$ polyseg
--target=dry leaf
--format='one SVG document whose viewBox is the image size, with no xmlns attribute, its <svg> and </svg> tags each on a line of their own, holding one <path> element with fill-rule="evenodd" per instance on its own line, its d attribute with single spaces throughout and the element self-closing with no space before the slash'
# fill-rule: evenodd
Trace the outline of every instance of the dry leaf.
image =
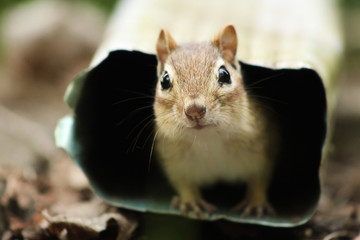
<svg viewBox="0 0 360 240">
<path fill-rule="evenodd" d="M 51 234 L 56 235 L 61 239 L 67 240 L 84 239 L 96 239 L 123 240 L 130 239 L 132 233 L 135 229 L 137 227 L 137 223 L 130 221 L 123 216 L 118 213 L 106 213 L 100 216 L 91 218 L 71 217 L 64 215 L 51 216 L 47 211 L 43 211 L 43 215 L 47 222 L 46 228 Z"/>
</svg>

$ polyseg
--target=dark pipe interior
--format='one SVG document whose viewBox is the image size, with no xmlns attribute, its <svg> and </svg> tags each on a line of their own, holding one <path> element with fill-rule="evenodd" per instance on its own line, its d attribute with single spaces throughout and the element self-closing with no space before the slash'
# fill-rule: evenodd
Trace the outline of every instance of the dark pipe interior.
<svg viewBox="0 0 360 240">
<path fill-rule="evenodd" d="M 150 160 L 150 151 L 154 134 L 153 111 L 152 107 L 156 78 L 156 56 L 138 52 L 114 51 L 100 64 L 89 72 L 76 107 L 75 137 L 81 148 L 81 154 L 75 159 L 85 172 L 94 188 L 105 198 L 121 198 L 125 196 L 130 198 L 145 199 L 149 196 L 160 196 L 165 195 L 168 199 L 173 193 L 157 164 L 155 155 Z M 310 69 L 288 69 L 274 70 L 241 63 L 244 82 L 250 94 L 258 96 L 258 100 L 263 102 L 263 105 L 276 113 L 280 125 L 283 142 L 281 153 L 269 191 L 270 201 L 281 217 L 302 216 L 315 208 L 320 193 L 319 178 L 319 170 L 322 148 L 326 132 L 326 99 L 323 84 L 316 72 Z M 239 201 L 239 191 L 243 191 L 244 186 L 232 186 L 220 184 L 210 189 L 204 189 L 205 198 L 210 198 L 217 204 L 225 208 Z"/>
</svg>

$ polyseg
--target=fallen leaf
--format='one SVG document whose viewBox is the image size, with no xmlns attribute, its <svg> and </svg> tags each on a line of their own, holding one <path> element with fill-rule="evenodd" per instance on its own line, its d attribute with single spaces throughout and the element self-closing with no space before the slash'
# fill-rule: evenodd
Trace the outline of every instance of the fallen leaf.
<svg viewBox="0 0 360 240">
<path fill-rule="evenodd" d="M 77 239 L 90 240 L 97 239 L 120 240 L 126 240 L 131 238 L 133 231 L 137 228 L 137 223 L 129 220 L 122 215 L 118 213 L 106 213 L 96 217 L 89 218 L 85 218 L 68 216 L 61 214 L 62 215 L 51 216 L 47 211 L 43 211 L 44 217 L 48 224 L 45 228 L 53 235 L 57 235 L 60 239 L 73 240 Z"/>
</svg>

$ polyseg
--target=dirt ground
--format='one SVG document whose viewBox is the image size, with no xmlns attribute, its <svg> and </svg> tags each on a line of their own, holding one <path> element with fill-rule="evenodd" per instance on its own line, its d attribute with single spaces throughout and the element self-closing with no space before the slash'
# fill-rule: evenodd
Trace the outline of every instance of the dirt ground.
<svg viewBox="0 0 360 240">
<path fill-rule="evenodd" d="M 85 177 L 68 156 L 54 145 L 53 132 L 57 122 L 64 115 L 71 114 L 70 110 L 62 100 L 66 87 L 75 75 L 87 67 L 96 48 L 100 44 L 105 23 L 105 17 L 90 6 L 72 6 L 70 12 L 68 6 L 45 6 L 49 21 L 38 28 L 36 21 L 27 23 L 36 30 L 16 33 L 11 30 L 18 19 L 32 19 L 25 12 L 17 11 L 3 19 L 2 32 L 4 49 L 3 58 L 0 64 L 0 240 L 29 239 L 152 239 L 143 225 L 147 215 L 115 208 L 106 204 L 92 192 Z M 335 113 L 335 126 L 327 164 L 321 198 L 317 212 L 311 220 L 303 226 L 287 229 L 265 228 L 265 227 L 217 223 L 222 232 L 219 238 L 202 233 L 201 239 L 305 239 L 343 240 L 348 239 L 360 240 L 360 91 L 359 46 L 356 41 L 352 41 L 346 52 L 343 66 L 339 78 L 338 104 Z M 359 34 L 346 27 L 347 36 Z M 348 21 L 356 21 L 351 17 L 347 17 Z M 70 23 L 79 22 L 79 27 Z M 160 231 L 166 226 L 159 225 Z M 54 7 L 59 11 L 53 13 Z M 179 237 L 171 239 L 185 239 Z"/>
</svg>

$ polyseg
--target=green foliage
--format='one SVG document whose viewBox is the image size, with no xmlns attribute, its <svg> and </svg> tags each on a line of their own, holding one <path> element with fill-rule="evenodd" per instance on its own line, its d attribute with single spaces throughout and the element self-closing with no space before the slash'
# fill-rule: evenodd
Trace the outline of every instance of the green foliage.
<svg viewBox="0 0 360 240">
<path fill-rule="evenodd" d="M 360 8 L 360 0 L 340 0 L 340 5 L 344 8 Z"/>
<path fill-rule="evenodd" d="M 92 4 L 105 12 L 105 13 L 110 14 L 113 8 L 118 1 L 119 0 L 100 0 L 102 1 L 96 0 L 63 0 L 61 1 L 80 2 L 88 2 Z M 10 8 L 18 5 L 21 4 L 33 1 L 35 0 L 0 0 L 0 16 Z"/>
<path fill-rule="evenodd" d="M 77 2 L 88 2 L 101 9 L 105 12 L 109 14 L 110 14 L 113 8 L 118 1 L 118 0 L 85 0 L 74 0 Z M 75 1 L 73 0 L 67 0 L 70 1 Z"/>
<path fill-rule="evenodd" d="M 33 0 L 15 0 L 17 1 L 11 0 L 0 0 L 0 15 L 1 15 L 8 9 L 19 4 L 29 2 Z"/>
</svg>

